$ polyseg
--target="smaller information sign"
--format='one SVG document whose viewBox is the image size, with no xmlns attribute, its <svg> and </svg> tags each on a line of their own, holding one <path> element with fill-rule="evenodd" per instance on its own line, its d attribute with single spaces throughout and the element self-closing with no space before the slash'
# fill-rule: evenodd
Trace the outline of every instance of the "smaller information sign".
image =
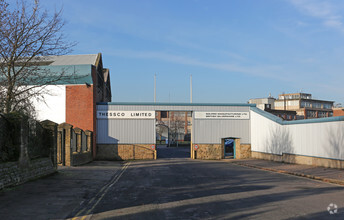
<svg viewBox="0 0 344 220">
<path fill-rule="evenodd" d="M 195 119 L 249 119 L 249 112 L 195 112 Z"/>
</svg>

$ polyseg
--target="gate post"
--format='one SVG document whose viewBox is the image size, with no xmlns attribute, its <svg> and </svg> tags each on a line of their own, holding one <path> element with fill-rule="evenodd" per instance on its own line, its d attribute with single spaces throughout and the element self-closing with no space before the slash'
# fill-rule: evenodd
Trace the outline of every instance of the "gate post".
<svg viewBox="0 0 344 220">
<path fill-rule="evenodd" d="M 61 129 L 63 135 L 61 147 L 63 153 L 61 154 L 62 158 L 62 165 L 68 166 L 72 166 L 73 162 L 72 161 L 72 151 L 71 147 L 72 131 L 72 125 L 65 123 L 63 123 L 58 126 L 60 132 Z M 64 145 L 63 143 L 64 141 Z"/>
<path fill-rule="evenodd" d="M 42 127 L 48 131 L 49 131 L 50 135 L 49 142 L 51 143 L 47 143 L 50 145 L 50 157 L 52 161 L 54 168 L 57 169 L 57 161 L 58 154 L 57 156 L 58 150 L 57 152 L 58 141 L 57 124 L 51 121 L 47 120 L 46 120 L 42 122 L 41 123 Z"/>
</svg>

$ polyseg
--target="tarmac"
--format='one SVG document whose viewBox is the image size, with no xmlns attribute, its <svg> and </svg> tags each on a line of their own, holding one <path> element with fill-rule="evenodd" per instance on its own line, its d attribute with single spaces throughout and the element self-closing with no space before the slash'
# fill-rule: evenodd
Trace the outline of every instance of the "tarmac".
<svg viewBox="0 0 344 220">
<path fill-rule="evenodd" d="M 89 201 L 97 196 L 102 189 L 120 177 L 121 170 L 122 170 L 126 162 L 106 161 L 94 161 L 91 163 L 77 167 L 59 167 L 57 173 L 43 178 L 28 182 L 19 186 L 3 189 L 0 193 L 0 219 L 65 219 L 74 216 L 83 203 Z M 227 162 L 242 166 L 298 176 L 326 182 L 334 184 L 344 185 L 344 170 L 338 169 L 311 166 L 305 165 L 291 164 L 255 159 L 233 160 L 225 159 L 218 162 Z"/>
</svg>

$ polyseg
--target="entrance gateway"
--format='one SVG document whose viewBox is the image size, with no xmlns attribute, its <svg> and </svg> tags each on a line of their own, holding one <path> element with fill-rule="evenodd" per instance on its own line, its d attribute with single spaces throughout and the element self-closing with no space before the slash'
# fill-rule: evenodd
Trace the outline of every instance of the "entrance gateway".
<svg viewBox="0 0 344 220">
<path fill-rule="evenodd" d="M 251 142 L 250 137 L 250 108 L 255 107 L 255 104 L 213 104 L 181 103 L 98 103 L 96 115 L 97 121 L 97 159 L 116 159 L 120 160 L 139 159 L 156 159 L 156 149 L 152 145 L 156 146 L 162 142 L 157 143 L 157 137 L 162 134 L 157 134 L 157 124 L 168 127 L 167 129 L 171 130 L 171 125 L 158 120 L 158 114 L 174 112 L 185 112 L 189 118 L 191 126 L 190 131 L 186 132 L 184 138 L 190 140 L 190 157 L 194 159 L 222 159 L 229 156 L 236 158 L 240 155 L 241 145 L 249 146 Z M 169 143 L 177 138 L 170 135 L 164 135 L 164 144 Z M 172 134 L 170 130 L 168 134 Z"/>
</svg>

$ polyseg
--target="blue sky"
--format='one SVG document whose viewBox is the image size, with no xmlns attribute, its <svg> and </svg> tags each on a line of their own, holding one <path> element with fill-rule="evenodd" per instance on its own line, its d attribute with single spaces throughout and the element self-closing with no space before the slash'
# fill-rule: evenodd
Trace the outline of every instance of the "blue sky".
<svg viewBox="0 0 344 220">
<path fill-rule="evenodd" d="M 344 57 L 344 1 L 340 0 L 323 1 L 319 0 L 157 0 L 40 0 L 43 6 L 50 10 L 63 7 L 63 16 L 66 21 L 65 31 L 69 40 L 79 42 L 72 54 L 87 54 L 102 53 L 104 66 L 110 69 L 113 101 L 146 102 L 153 101 L 154 81 L 154 74 L 157 74 L 157 102 L 190 102 L 189 79 L 191 73 L 193 78 L 193 102 L 245 103 L 251 98 L 267 97 L 270 93 L 275 97 L 282 93 L 303 92 L 312 93 L 314 98 L 330 100 L 343 103 Z"/>
</svg>

